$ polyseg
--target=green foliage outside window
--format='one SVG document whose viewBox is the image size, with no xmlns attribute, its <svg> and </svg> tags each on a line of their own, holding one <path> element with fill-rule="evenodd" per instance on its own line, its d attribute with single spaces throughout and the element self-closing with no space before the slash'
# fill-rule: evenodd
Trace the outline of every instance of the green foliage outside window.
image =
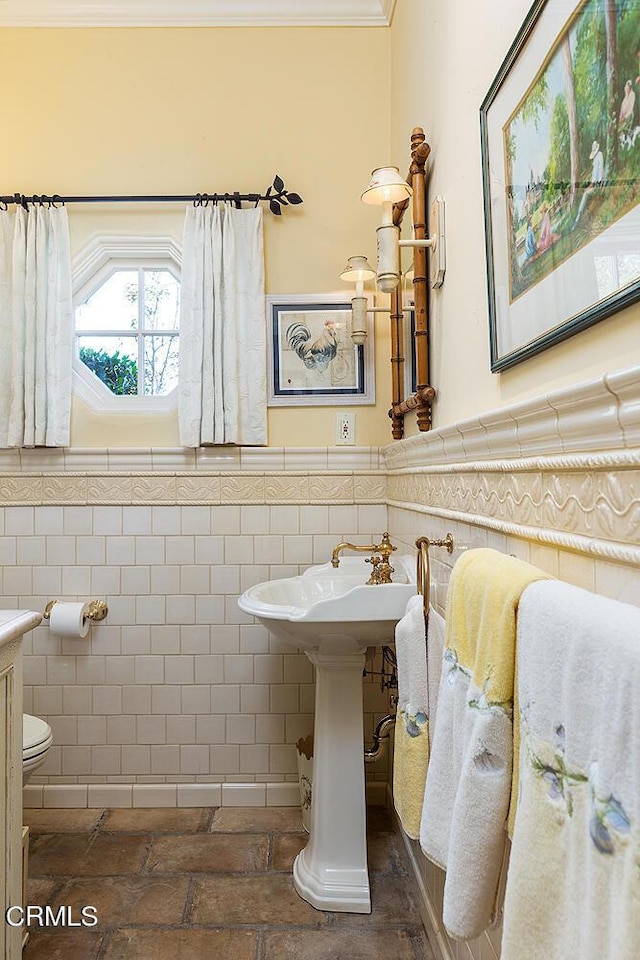
<svg viewBox="0 0 640 960">
<path fill-rule="evenodd" d="M 138 390 L 137 381 L 137 360 L 124 355 L 120 355 L 118 349 L 113 353 L 108 353 L 103 348 L 97 349 L 82 346 L 79 351 L 80 360 L 116 395 L 137 395 Z"/>
</svg>

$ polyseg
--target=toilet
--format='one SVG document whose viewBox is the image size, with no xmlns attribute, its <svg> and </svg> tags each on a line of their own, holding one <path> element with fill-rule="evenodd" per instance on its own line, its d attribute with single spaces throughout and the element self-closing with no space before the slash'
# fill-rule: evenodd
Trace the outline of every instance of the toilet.
<svg viewBox="0 0 640 960">
<path fill-rule="evenodd" d="M 52 742 L 52 732 L 48 723 L 41 719 L 27 714 L 23 714 L 23 785 L 27 783 L 36 770 L 43 764 Z"/>
</svg>

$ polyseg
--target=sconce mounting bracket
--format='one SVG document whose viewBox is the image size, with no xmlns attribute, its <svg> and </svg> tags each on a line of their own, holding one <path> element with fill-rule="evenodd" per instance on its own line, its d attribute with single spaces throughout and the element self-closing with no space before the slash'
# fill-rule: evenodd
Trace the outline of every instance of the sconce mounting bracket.
<svg viewBox="0 0 640 960">
<path fill-rule="evenodd" d="M 429 266 L 431 287 L 435 289 L 443 285 L 446 266 L 445 237 L 445 201 L 438 196 L 432 201 L 429 218 L 429 230 L 432 246 L 430 251 Z"/>
</svg>

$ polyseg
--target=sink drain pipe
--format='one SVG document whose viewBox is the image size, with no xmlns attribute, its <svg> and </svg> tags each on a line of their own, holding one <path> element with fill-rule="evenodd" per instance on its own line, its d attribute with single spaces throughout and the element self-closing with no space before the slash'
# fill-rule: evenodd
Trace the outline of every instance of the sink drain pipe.
<svg viewBox="0 0 640 960">
<path fill-rule="evenodd" d="M 364 759 L 365 763 L 372 763 L 384 756 L 390 736 L 390 732 L 396 721 L 396 714 L 390 714 L 383 717 L 378 723 L 373 734 L 373 744 L 371 748 L 365 748 L 364 753 Z"/>
</svg>

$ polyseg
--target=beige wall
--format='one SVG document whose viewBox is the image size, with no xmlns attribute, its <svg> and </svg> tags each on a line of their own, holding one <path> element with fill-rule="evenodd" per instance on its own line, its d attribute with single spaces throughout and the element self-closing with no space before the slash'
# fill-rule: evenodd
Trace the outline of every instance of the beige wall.
<svg viewBox="0 0 640 960">
<path fill-rule="evenodd" d="M 156 193 L 265 189 L 276 172 L 305 199 L 304 205 L 278 219 L 265 215 L 267 291 L 273 293 L 320 293 L 350 288 L 337 278 L 349 254 L 374 254 L 376 214 L 358 200 L 371 168 L 389 160 L 389 30 L 379 29 L 228 28 L 168 29 L 37 29 L 3 30 L 0 39 L 0 83 L 5 147 L 0 158 L 1 191 L 71 194 Z M 75 402 L 71 438 L 73 446 L 177 445 L 176 416 L 116 418 L 97 416 Z M 175 208 L 72 207 L 70 217 L 74 252 L 96 234 L 151 232 L 181 238 L 183 210 Z M 270 410 L 269 435 L 271 446 L 333 445 L 335 409 Z M 389 438 L 386 411 L 390 399 L 387 324 L 380 319 L 377 355 L 377 406 L 357 407 L 356 444 L 376 444 Z M 348 106 L 357 95 L 358 110 Z"/>
<path fill-rule="evenodd" d="M 397 6 L 391 32 L 391 153 L 393 162 L 407 166 L 409 136 L 412 126 L 423 125 L 432 148 L 430 195 L 441 194 L 446 201 L 447 271 L 444 287 L 431 298 L 431 382 L 439 393 L 434 409 L 434 426 L 441 426 L 572 383 L 638 363 L 640 359 L 640 306 L 633 306 L 502 374 L 490 373 L 479 119 L 479 108 L 529 8 L 531 0 L 482 0 L 473 4 L 465 0 L 403 0 Z M 407 433 L 415 432 L 414 416 L 406 418 Z"/>
<path fill-rule="evenodd" d="M 462 0 L 401 0 L 390 30 L 360 28 L 4 30 L 0 38 L 0 68 L 5 144 L 0 160 L 0 178 L 5 192 L 185 192 L 231 188 L 263 189 L 276 171 L 305 199 L 304 205 L 279 219 L 266 215 L 267 289 L 272 293 L 350 292 L 337 278 L 347 256 L 359 252 L 374 257 L 377 210 L 363 205 L 358 198 L 371 168 L 390 161 L 406 169 L 410 128 L 423 124 L 432 148 L 430 191 L 446 198 L 447 274 L 444 288 L 432 295 L 431 380 L 438 391 L 433 423 L 438 426 L 640 361 L 639 308 L 634 306 L 500 375 L 490 374 L 478 108 L 529 6 L 529 0 L 484 0 L 472 6 Z M 76 400 L 73 410 L 73 446 L 177 445 L 176 414 L 123 418 L 97 415 Z M 71 226 L 74 252 L 97 233 L 163 233 L 180 240 L 183 212 L 175 207 L 131 208 L 72 207 Z M 335 408 L 270 409 L 268 442 L 275 446 L 333 445 L 335 432 Z M 376 317 L 376 406 L 356 407 L 356 445 L 382 444 L 390 438 L 386 412 L 390 395 L 388 320 Z M 416 432 L 412 415 L 406 432 Z"/>
</svg>

